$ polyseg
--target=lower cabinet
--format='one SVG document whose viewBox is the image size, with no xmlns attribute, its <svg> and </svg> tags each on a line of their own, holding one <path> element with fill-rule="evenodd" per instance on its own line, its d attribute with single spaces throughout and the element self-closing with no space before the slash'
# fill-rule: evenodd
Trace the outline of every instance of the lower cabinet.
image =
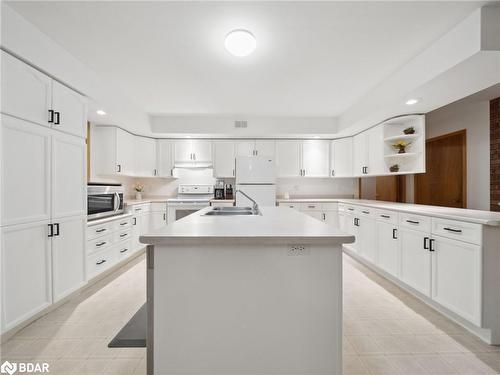
<svg viewBox="0 0 500 375">
<path fill-rule="evenodd" d="M 2 285 L 1 301 L 2 305 L 2 324 L 1 331 L 4 332 L 14 327 L 50 305 L 52 301 L 51 250 L 51 241 L 48 235 L 48 221 L 39 222 L 2 228 L 1 239 L 1 263 Z"/>
<path fill-rule="evenodd" d="M 432 299 L 445 307 L 479 326 L 481 322 L 481 247 L 477 245 L 433 235 L 432 240 Z"/>
<path fill-rule="evenodd" d="M 150 218 L 149 226 L 150 230 L 159 229 L 167 225 L 167 208 L 166 203 L 151 203 L 151 212 L 149 216 Z"/>
<path fill-rule="evenodd" d="M 401 280 L 408 285 L 419 292 L 429 297 L 431 296 L 430 290 L 431 284 L 431 253 L 429 250 L 430 241 L 428 233 L 405 228 L 400 228 L 399 232 L 401 247 Z"/>
<path fill-rule="evenodd" d="M 399 251 L 398 230 L 395 224 L 377 221 L 377 232 L 378 236 L 377 241 L 378 248 L 377 261 L 376 263 L 378 267 L 392 275 L 392 276 L 399 277 L 399 268 L 400 260 Z"/>
<path fill-rule="evenodd" d="M 357 233 L 359 238 L 357 248 L 358 254 L 370 262 L 375 263 L 377 254 L 377 246 L 375 245 L 377 236 L 376 227 L 376 223 L 373 219 L 366 217 L 360 217 L 357 221 Z"/>
</svg>

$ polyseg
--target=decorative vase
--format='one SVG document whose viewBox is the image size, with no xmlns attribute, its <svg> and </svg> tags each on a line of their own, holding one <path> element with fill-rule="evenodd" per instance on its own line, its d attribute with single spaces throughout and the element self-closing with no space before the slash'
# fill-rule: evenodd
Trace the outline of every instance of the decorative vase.
<svg viewBox="0 0 500 375">
<path fill-rule="evenodd" d="M 136 200 L 142 200 L 142 192 L 136 192 L 135 195 Z"/>
</svg>

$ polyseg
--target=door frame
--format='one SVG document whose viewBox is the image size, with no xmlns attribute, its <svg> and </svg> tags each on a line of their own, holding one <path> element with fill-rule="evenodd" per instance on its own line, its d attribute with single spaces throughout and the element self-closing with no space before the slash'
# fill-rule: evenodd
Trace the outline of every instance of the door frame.
<svg viewBox="0 0 500 375">
<path fill-rule="evenodd" d="M 438 136 L 431 138 L 425 140 L 426 150 L 428 143 L 452 137 L 459 135 L 462 135 L 463 142 L 462 143 L 462 166 L 463 170 L 462 181 L 462 196 L 463 208 L 467 208 L 467 129 L 461 129 L 463 130 L 456 131 Z M 414 200 L 416 204 L 419 204 L 417 199 L 418 187 L 418 175 L 415 175 L 414 180 Z"/>
</svg>

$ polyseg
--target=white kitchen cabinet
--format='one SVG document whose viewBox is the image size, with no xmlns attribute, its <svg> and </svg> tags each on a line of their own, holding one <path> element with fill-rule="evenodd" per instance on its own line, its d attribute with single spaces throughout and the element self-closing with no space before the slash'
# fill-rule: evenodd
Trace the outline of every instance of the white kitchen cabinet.
<svg viewBox="0 0 500 375">
<path fill-rule="evenodd" d="M 146 137 L 138 136 L 134 136 L 134 140 L 135 168 L 135 175 L 143 177 L 152 177 L 158 175 L 158 169 L 156 163 L 157 158 L 156 149 L 156 143 L 155 139 Z"/>
<path fill-rule="evenodd" d="M 86 216 L 78 216 L 59 220 L 55 223 L 54 234 L 51 241 L 52 245 L 53 298 L 55 302 L 68 295 L 76 290 L 85 284 L 85 253 L 86 241 L 85 236 L 87 223 Z"/>
<path fill-rule="evenodd" d="M 46 220 L 50 219 L 51 209 L 50 199 L 51 195 L 51 130 L 7 115 L 2 115 L 1 134 L 1 156 L 2 160 L 1 171 L 2 175 L 1 202 L 1 225 L 9 225 Z"/>
<path fill-rule="evenodd" d="M 53 80 L 52 83 L 52 108 L 54 111 L 54 120 L 52 124 L 53 128 L 71 134 L 84 138 L 86 133 L 86 125 L 87 105 L 86 98 L 58 82 Z"/>
<path fill-rule="evenodd" d="M 135 151 L 135 144 L 134 135 L 114 126 L 92 126 L 90 141 L 91 153 L 91 169 L 95 175 L 101 175 L 106 176 L 115 175 L 134 176 L 136 168 Z"/>
<path fill-rule="evenodd" d="M 368 149 L 367 144 L 366 132 L 363 132 L 353 137 L 353 176 L 362 176 L 367 174 L 368 160 Z"/>
<path fill-rule="evenodd" d="M 324 210 L 323 213 L 323 221 L 327 224 L 331 225 L 335 227 L 339 227 L 339 216 L 338 211 L 330 210 Z"/>
<path fill-rule="evenodd" d="M 51 158 L 52 172 L 52 196 L 51 200 L 52 204 L 52 219 L 71 216 L 81 216 L 87 214 L 86 209 L 87 200 L 86 193 L 86 147 L 84 139 L 75 136 L 53 131 L 52 134 L 52 154 Z"/>
<path fill-rule="evenodd" d="M 135 213 L 137 214 L 133 214 L 132 221 L 132 245 L 134 249 L 139 249 L 142 245 L 139 241 L 139 236 L 140 238 L 142 228 L 142 224 L 141 222 L 144 215 L 140 213 Z"/>
<path fill-rule="evenodd" d="M 194 155 L 194 160 L 198 163 L 212 163 L 212 142 L 208 140 L 197 139 L 192 141 L 192 151 Z"/>
<path fill-rule="evenodd" d="M 396 277 L 399 277 L 399 270 L 400 258 L 399 253 L 398 230 L 395 224 L 387 222 L 377 221 L 377 233 L 378 237 L 376 242 L 378 250 L 376 265 L 383 270 Z"/>
<path fill-rule="evenodd" d="M 276 140 L 276 161 L 277 177 L 299 177 L 302 175 L 301 160 L 301 140 Z"/>
<path fill-rule="evenodd" d="M 481 325 L 481 247 L 476 245 L 439 236 L 433 235 L 431 240 L 432 266 L 432 299 L 456 314 L 479 326 Z"/>
<path fill-rule="evenodd" d="M 231 140 L 219 140 L 213 142 L 214 152 L 214 177 L 219 178 L 231 178 L 235 176 L 235 142 Z"/>
<path fill-rule="evenodd" d="M 330 175 L 333 177 L 353 177 L 353 142 L 352 137 L 348 137 L 331 141 L 330 146 L 330 167 L 331 171 Z"/>
<path fill-rule="evenodd" d="M 356 225 L 359 239 L 357 248 L 358 254 L 370 262 L 375 263 L 377 256 L 377 238 L 376 223 L 374 219 L 367 217 L 359 215 Z"/>
<path fill-rule="evenodd" d="M 156 139 L 157 160 L 158 176 L 163 177 L 173 177 L 173 170 L 174 166 L 173 157 L 173 152 L 174 148 L 172 140 L 164 139 Z"/>
<path fill-rule="evenodd" d="M 1 112 L 10 115 L 49 127 L 48 119 L 49 111 L 51 107 L 52 83 L 52 79 L 16 58 L 1 50 L 2 67 L 1 92 Z"/>
<path fill-rule="evenodd" d="M 301 152 L 303 176 L 308 177 L 329 177 L 329 141 L 325 140 L 304 140 L 302 143 L 302 148 Z"/>
<path fill-rule="evenodd" d="M 323 214 L 321 211 L 309 210 L 302 210 L 300 211 L 307 215 L 318 220 L 323 221 Z"/>
<path fill-rule="evenodd" d="M 48 221 L 31 223 L 1 228 L 1 259 L 2 289 L 1 297 L 2 303 L 2 324 L 1 331 L 5 332 L 49 306 L 52 302 L 51 253 L 50 238 L 48 238 Z"/>
<path fill-rule="evenodd" d="M 340 230 L 341 230 L 348 233 L 348 225 L 347 221 L 349 220 L 349 216 L 344 212 L 343 211 L 339 211 L 338 214 L 338 222 Z"/>
<path fill-rule="evenodd" d="M 193 158 L 192 141 L 190 140 L 175 140 L 174 143 L 174 159 L 175 163 L 189 163 L 193 162 Z"/>
<path fill-rule="evenodd" d="M 399 227 L 399 235 L 401 246 L 401 268 L 400 273 L 402 281 L 414 289 L 426 296 L 431 297 L 431 253 L 428 248 L 430 240 L 430 234 L 402 227 Z"/>
<path fill-rule="evenodd" d="M 275 154 L 275 140 L 266 140 L 259 139 L 255 140 L 255 148 L 256 156 L 262 156 L 267 157 L 274 158 Z"/>
<path fill-rule="evenodd" d="M 111 132 L 115 132 L 115 143 L 116 147 L 115 154 L 115 161 L 114 165 L 111 165 L 112 169 L 118 174 L 125 175 L 136 175 L 136 169 L 135 144 L 134 135 L 131 134 L 119 128 L 109 128 Z M 106 145 L 111 148 L 112 148 L 113 143 Z M 109 141 L 112 142 L 112 139 Z"/>
<path fill-rule="evenodd" d="M 239 140 L 235 141 L 235 148 L 236 156 L 255 156 L 255 140 L 246 139 L 244 140 Z"/>
<path fill-rule="evenodd" d="M 174 160 L 175 164 L 180 164 L 181 166 L 184 164 L 189 164 L 210 165 L 212 162 L 212 154 L 211 141 L 199 139 L 195 140 L 188 139 L 186 140 L 176 140 L 174 143 Z"/>
<path fill-rule="evenodd" d="M 380 124 L 370 129 L 366 132 L 367 134 L 366 143 L 368 151 L 367 170 L 366 170 L 369 175 L 381 175 L 386 172 L 385 168 L 384 151 L 384 128 L 382 124 Z"/>
<path fill-rule="evenodd" d="M 167 207 L 166 203 L 152 203 L 151 206 L 149 228 L 149 230 L 153 230 L 161 228 L 167 225 Z"/>
</svg>

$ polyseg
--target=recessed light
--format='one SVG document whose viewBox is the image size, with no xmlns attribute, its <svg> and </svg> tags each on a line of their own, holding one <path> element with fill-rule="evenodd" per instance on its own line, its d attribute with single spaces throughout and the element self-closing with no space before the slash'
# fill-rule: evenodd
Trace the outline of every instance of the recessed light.
<svg viewBox="0 0 500 375">
<path fill-rule="evenodd" d="M 408 100 L 407 100 L 405 104 L 408 105 L 412 105 L 416 104 L 421 100 L 417 98 L 413 98 Z"/>
<path fill-rule="evenodd" d="M 103 110 L 97 110 L 96 113 L 101 116 L 105 116 L 107 113 Z"/>
<path fill-rule="evenodd" d="M 247 30 L 242 29 L 238 29 L 230 32 L 226 35 L 225 42 L 225 47 L 228 52 L 235 56 L 239 57 L 243 57 L 248 55 L 252 53 L 256 48 L 256 40 L 253 34 Z"/>
</svg>

